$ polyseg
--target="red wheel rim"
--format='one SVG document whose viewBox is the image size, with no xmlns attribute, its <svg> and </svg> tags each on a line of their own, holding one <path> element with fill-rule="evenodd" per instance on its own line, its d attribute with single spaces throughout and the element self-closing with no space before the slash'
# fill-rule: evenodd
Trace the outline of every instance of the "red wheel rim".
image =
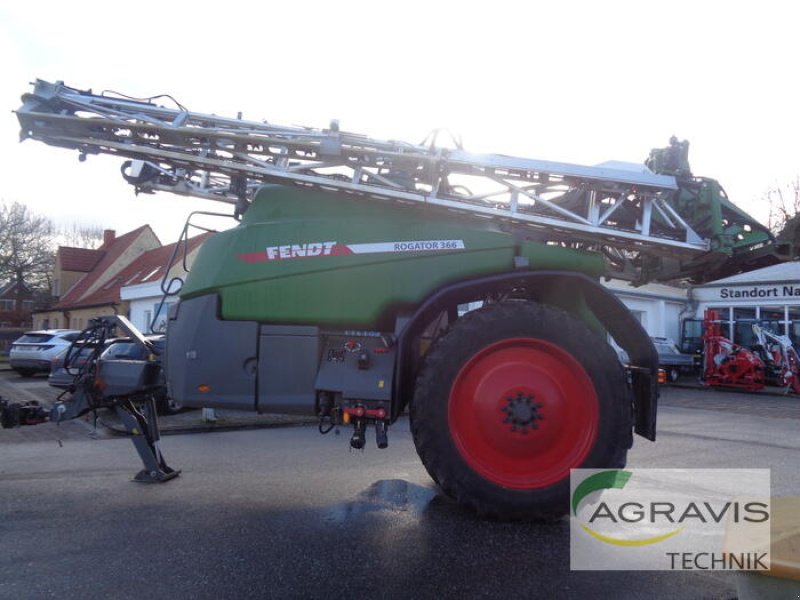
<svg viewBox="0 0 800 600">
<path fill-rule="evenodd" d="M 534 338 L 513 338 L 490 344 L 474 355 L 462 368 L 456 377 L 450 392 L 448 407 L 450 433 L 462 457 L 473 470 L 489 481 L 512 489 L 534 489 L 548 486 L 569 476 L 570 469 L 579 467 L 594 444 L 598 433 L 599 409 L 595 388 L 588 374 L 573 356 L 555 344 Z"/>
</svg>

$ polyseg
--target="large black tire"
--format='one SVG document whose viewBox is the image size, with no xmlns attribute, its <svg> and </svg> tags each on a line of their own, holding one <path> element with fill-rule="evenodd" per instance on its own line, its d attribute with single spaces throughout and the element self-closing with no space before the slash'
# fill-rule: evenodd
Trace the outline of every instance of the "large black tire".
<svg viewBox="0 0 800 600">
<path fill-rule="evenodd" d="M 490 305 L 465 315 L 434 343 L 424 362 L 410 409 L 412 434 L 418 452 L 427 471 L 448 496 L 482 515 L 502 519 L 528 519 L 551 520 L 569 513 L 569 476 L 571 468 L 620 468 L 625 465 L 627 450 L 632 444 L 632 403 L 624 371 L 611 347 L 580 320 L 559 309 L 530 302 L 511 302 Z"/>
<path fill-rule="evenodd" d="M 32 377 L 36 374 L 36 370 L 35 369 L 25 368 L 15 368 L 14 370 L 22 377 L 28 378 Z"/>
</svg>

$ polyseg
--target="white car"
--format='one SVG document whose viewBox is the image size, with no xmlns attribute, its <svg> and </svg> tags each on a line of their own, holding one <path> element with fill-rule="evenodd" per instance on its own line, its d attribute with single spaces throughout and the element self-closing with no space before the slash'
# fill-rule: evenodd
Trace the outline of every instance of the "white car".
<svg viewBox="0 0 800 600">
<path fill-rule="evenodd" d="M 38 372 L 49 373 L 51 366 L 51 359 L 67 348 L 80 335 L 80 331 L 67 329 L 54 329 L 28 332 L 13 342 L 9 350 L 9 365 L 21 375 L 25 377 L 31 376 Z"/>
</svg>

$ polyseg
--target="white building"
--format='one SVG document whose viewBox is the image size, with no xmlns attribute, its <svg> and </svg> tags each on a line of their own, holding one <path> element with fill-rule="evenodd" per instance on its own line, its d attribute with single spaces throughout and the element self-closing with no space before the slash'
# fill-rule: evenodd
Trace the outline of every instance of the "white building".
<svg viewBox="0 0 800 600">
<path fill-rule="evenodd" d="M 605 287 L 614 293 L 636 317 L 650 336 L 670 338 L 676 342 L 680 342 L 681 320 L 687 316 L 691 316 L 688 299 L 688 288 L 676 287 L 656 283 L 652 283 L 638 287 L 633 287 L 627 282 L 613 279 L 602 283 Z"/>
<path fill-rule="evenodd" d="M 165 332 L 169 307 L 177 301 L 177 296 L 169 297 L 162 303 L 163 293 L 160 288 L 160 280 L 155 282 L 137 284 L 123 287 L 120 291 L 121 299 L 129 302 L 129 320 L 141 331 L 148 334 L 152 332 Z"/>
<path fill-rule="evenodd" d="M 155 257 L 120 289 L 120 300 L 128 302 L 128 317 L 135 327 L 146 334 L 165 332 L 167 322 L 169 307 L 177 302 L 177 295 L 165 296 L 161 287 L 162 281 L 172 282 L 169 288 L 170 293 L 178 292 L 180 286 L 177 280 L 184 281 L 186 273 L 184 265 L 190 268 L 201 245 L 211 234 L 205 233 L 189 239 L 183 247 L 180 242 L 158 249 L 159 255 Z M 169 260 L 173 260 L 172 265 L 164 277 Z M 176 246 L 180 252 L 175 253 Z"/>
<path fill-rule="evenodd" d="M 768 328 L 781 335 L 788 335 L 796 346 L 800 345 L 800 261 L 792 261 L 729 277 L 694 287 L 691 293 L 691 300 L 696 306 L 695 317 L 702 320 L 705 309 L 716 309 L 720 319 L 727 322 L 728 327 L 724 333 L 736 343 L 747 345 L 753 343 L 752 324 L 758 320 Z"/>
</svg>

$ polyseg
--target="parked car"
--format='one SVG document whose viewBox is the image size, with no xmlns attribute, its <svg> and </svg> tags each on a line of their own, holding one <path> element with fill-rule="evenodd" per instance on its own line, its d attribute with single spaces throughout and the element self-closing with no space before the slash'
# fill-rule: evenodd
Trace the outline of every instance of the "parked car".
<svg viewBox="0 0 800 600">
<path fill-rule="evenodd" d="M 674 341 L 669 338 L 661 337 L 651 337 L 659 357 L 660 367 L 665 370 L 669 381 L 675 382 L 679 377 L 681 372 L 688 372 L 693 370 L 695 363 L 693 355 L 681 353 Z"/>
<path fill-rule="evenodd" d="M 40 372 L 49 372 L 51 368 L 51 359 L 67 348 L 80 335 L 80 331 L 67 329 L 53 329 L 27 332 L 19 338 L 15 340 L 9 350 L 9 365 L 23 377 L 28 377 Z"/>
</svg>

